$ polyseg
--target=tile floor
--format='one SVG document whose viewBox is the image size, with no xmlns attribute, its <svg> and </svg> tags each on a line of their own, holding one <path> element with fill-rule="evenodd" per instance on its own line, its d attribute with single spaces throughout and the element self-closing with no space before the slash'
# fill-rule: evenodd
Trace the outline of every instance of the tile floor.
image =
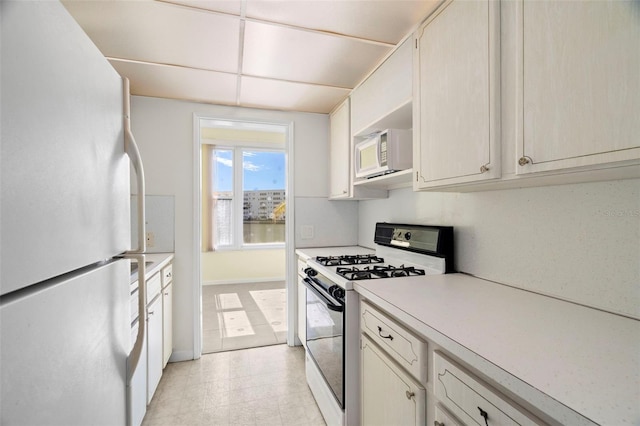
<svg viewBox="0 0 640 426">
<path fill-rule="evenodd" d="M 295 425 L 324 426 L 325 422 L 306 383 L 304 365 L 304 350 L 300 347 L 290 347 L 280 343 L 279 345 L 203 355 L 199 360 L 168 364 L 143 421 L 143 426 L 166 425 Z"/>
<path fill-rule="evenodd" d="M 286 314 L 286 290 L 284 281 L 259 283 L 215 285 L 203 286 L 202 292 L 203 326 L 203 353 L 208 353 L 277 344 L 286 342 L 287 327 Z"/>
</svg>

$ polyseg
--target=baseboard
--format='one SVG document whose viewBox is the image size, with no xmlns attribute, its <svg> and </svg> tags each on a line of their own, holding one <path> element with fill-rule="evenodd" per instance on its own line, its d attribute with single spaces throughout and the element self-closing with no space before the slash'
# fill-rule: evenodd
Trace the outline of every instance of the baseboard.
<svg viewBox="0 0 640 426">
<path fill-rule="evenodd" d="M 174 362 L 191 361 L 195 359 L 193 355 L 193 351 L 173 351 L 170 357 L 169 362 Z"/>
<path fill-rule="evenodd" d="M 214 285 L 237 284 L 258 283 L 265 282 L 286 281 L 285 277 L 263 277 L 259 278 L 242 279 L 234 280 L 216 280 L 202 281 L 202 286 Z"/>
</svg>

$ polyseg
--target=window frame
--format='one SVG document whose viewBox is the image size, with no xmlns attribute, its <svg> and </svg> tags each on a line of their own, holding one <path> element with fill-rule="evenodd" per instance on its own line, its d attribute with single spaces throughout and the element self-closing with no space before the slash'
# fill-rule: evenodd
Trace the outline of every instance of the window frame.
<svg viewBox="0 0 640 426">
<path fill-rule="evenodd" d="M 274 152 L 283 154 L 285 162 L 284 175 L 285 189 L 285 202 L 287 201 L 288 195 L 287 181 L 288 183 L 287 170 L 288 156 L 284 144 L 268 143 L 253 144 L 237 141 L 213 141 L 207 144 L 211 150 L 211 160 L 213 164 L 215 150 L 232 150 L 233 172 L 231 220 L 231 244 L 225 245 L 217 245 L 214 234 L 215 230 L 213 209 L 215 204 L 213 186 L 209 194 L 211 225 L 210 223 L 211 245 L 213 251 L 261 250 L 268 249 L 284 249 L 287 242 L 257 243 L 244 243 L 244 208 L 243 172 L 244 152 L 250 151 Z M 210 165 L 208 178 L 213 183 L 213 174 L 216 168 Z"/>
</svg>

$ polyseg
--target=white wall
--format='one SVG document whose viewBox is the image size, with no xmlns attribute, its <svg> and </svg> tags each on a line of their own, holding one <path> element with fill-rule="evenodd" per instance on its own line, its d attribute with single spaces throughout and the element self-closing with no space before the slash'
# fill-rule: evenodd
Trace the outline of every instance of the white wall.
<svg viewBox="0 0 640 426">
<path fill-rule="evenodd" d="M 194 292 L 199 282 L 199 278 L 193 268 L 195 252 L 193 239 L 195 211 L 194 188 L 193 127 L 194 113 L 204 116 L 286 123 L 294 122 L 295 206 L 295 237 L 301 236 L 300 225 L 310 225 L 316 229 L 314 237 L 302 241 L 309 246 L 323 245 L 332 240 L 322 231 L 327 217 L 336 222 L 339 229 L 343 229 L 340 223 L 345 220 L 355 224 L 356 214 L 356 205 L 347 203 L 329 209 L 330 216 L 322 215 L 322 209 L 333 204 L 325 200 L 328 193 L 327 163 L 328 115 L 320 114 L 286 112 L 230 107 L 134 96 L 132 100 L 132 128 L 144 162 L 148 195 L 175 195 L 174 315 L 174 359 L 186 359 L 193 356 L 194 334 L 199 331 L 194 329 Z M 355 245 L 357 236 L 354 226 L 350 235 L 341 235 L 337 242 Z M 308 211 L 310 204 L 316 208 L 315 214 L 308 217 L 299 217 L 297 210 Z"/>
<path fill-rule="evenodd" d="M 285 266 L 286 262 L 285 249 L 247 249 L 245 250 L 229 250 L 210 252 L 202 252 L 201 257 L 201 275 L 202 285 L 243 283 L 285 280 L 286 274 Z M 252 265 L 248 269 L 247 265 Z"/>
<path fill-rule="evenodd" d="M 640 179 L 470 193 L 415 193 L 408 189 L 390 191 L 389 199 L 359 202 L 359 245 L 373 247 L 373 232 L 376 221 L 399 222 L 455 226 L 456 270 L 483 278 L 600 308 L 640 318 Z"/>
</svg>

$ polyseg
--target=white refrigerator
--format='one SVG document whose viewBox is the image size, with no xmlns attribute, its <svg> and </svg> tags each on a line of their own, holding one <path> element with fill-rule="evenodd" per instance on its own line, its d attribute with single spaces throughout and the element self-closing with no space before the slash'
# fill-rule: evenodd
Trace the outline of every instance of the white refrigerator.
<svg viewBox="0 0 640 426">
<path fill-rule="evenodd" d="M 144 192 L 142 165 L 128 126 L 128 82 L 124 82 L 58 1 L 3 1 L 1 5 L 1 94 L 0 327 L 0 425 L 118 425 L 131 423 L 128 413 L 128 382 L 140 354 L 139 344 L 131 350 L 129 298 L 130 262 L 130 178 Z M 137 173 L 129 175 L 132 162 Z"/>
</svg>

